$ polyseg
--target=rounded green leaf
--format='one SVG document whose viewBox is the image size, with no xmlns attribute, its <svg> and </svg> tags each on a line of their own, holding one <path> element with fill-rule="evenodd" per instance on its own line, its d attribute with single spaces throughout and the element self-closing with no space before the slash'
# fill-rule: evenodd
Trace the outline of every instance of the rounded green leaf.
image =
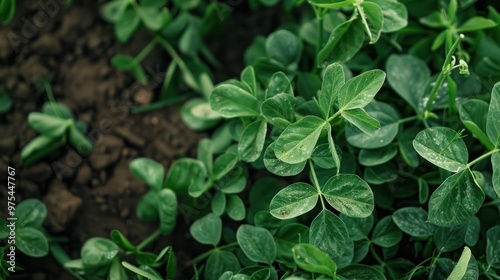
<svg viewBox="0 0 500 280">
<path fill-rule="evenodd" d="M 218 216 L 220 216 L 224 213 L 226 206 L 226 196 L 225 194 L 221 192 L 217 192 L 213 198 L 211 202 L 211 209 L 214 214 Z"/>
<path fill-rule="evenodd" d="M 386 216 L 378 222 L 374 229 L 372 233 L 372 242 L 382 247 L 387 248 L 394 246 L 400 242 L 403 236 L 401 231 L 393 221 L 391 216 Z"/>
<path fill-rule="evenodd" d="M 359 31 L 363 28 L 362 23 L 354 18 L 353 18 L 336 26 L 332 31 L 327 42 L 318 54 L 317 58 L 318 62 L 336 62 L 343 63 L 351 59 L 360 49 L 363 45 L 365 37 L 364 33 Z"/>
<path fill-rule="evenodd" d="M 366 2 L 362 2 L 360 6 L 358 6 L 358 11 L 360 15 L 361 19 L 367 35 L 371 45 L 378 41 L 384 22 L 384 18 L 381 7 L 374 3 Z"/>
<path fill-rule="evenodd" d="M 332 169 L 337 167 L 334 157 L 330 149 L 330 144 L 328 143 L 324 143 L 326 144 L 321 144 L 317 146 L 314 150 L 312 155 L 311 158 L 314 163 L 315 164 L 322 168 L 327 169 Z M 338 155 L 342 153 L 341 149 L 337 146 L 335 146 L 336 151 Z"/>
<path fill-rule="evenodd" d="M 156 191 L 150 190 L 144 195 L 140 198 L 137 204 L 136 212 L 138 217 L 142 220 L 148 222 L 153 222 L 158 220 L 159 216 L 158 208 L 159 204 L 158 197 Z"/>
<path fill-rule="evenodd" d="M 398 122 L 400 118 L 398 112 L 389 104 L 382 102 L 373 101 L 365 107 L 366 112 L 372 117 L 379 121 L 381 127 L 369 135 L 358 128 L 350 124 L 346 126 L 346 140 L 352 145 L 359 148 L 370 149 L 374 149 L 384 147 L 390 144 L 397 136 L 399 128 L 399 124 Z"/>
<path fill-rule="evenodd" d="M 348 80 L 339 90 L 338 99 L 339 110 L 344 111 L 358 108 L 362 108 L 369 104 L 380 89 L 384 82 L 386 74 L 382 71 L 377 69 L 375 70 L 368 71 Z"/>
<path fill-rule="evenodd" d="M 159 163 L 151 159 L 147 158 L 138 158 L 133 160 L 130 164 L 130 169 L 132 174 L 138 178 L 143 181 L 149 186 L 156 190 L 160 190 L 162 186 L 164 178 L 164 170 L 163 166 Z"/>
<path fill-rule="evenodd" d="M 240 140 L 238 144 L 238 153 L 241 159 L 246 162 L 253 162 L 257 160 L 260 156 L 263 149 L 267 131 L 267 124 L 265 120 L 259 120 L 252 123 L 246 127 L 241 136 Z"/>
<path fill-rule="evenodd" d="M 178 160 L 171 165 L 164 182 L 163 188 L 167 188 L 171 189 L 177 193 L 184 193 L 189 190 L 190 195 L 194 196 L 194 194 L 200 195 L 204 191 L 203 187 L 207 176 L 205 167 L 202 161 L 193 159 L 187 158 L 183 158 Z"/>
<path fill-rule="evenodd" d="M 244 203 L 241 198 L 237 195 L 228 195 L 227 198 L 226 211 L 229 217 L 234 220 L 236 221 L 240 221 L 244 219 L 246 215 L 246 209 Z"/>
<path fill-rule="evenodd" d="M 360 108 L 354 109 L 341 112 L 342 117 L 352 125 L 353 125 L 366 134 L 369 135 L 380 129 L 380 122 L 368 114 L 367 114 L 365 110 Z"/>
<path fill-rule="evenodd" d="M 114 243 L 123 250 L 128 251 L 135 251 L 136 249 L 137 248 L 118 230 L 112 230 L 110 236 L 111 238 Z"/>
<path fill-rule="evenodd" d="M 215 88 L 210 96 L 210 107 L 224 117 L 229 118 L 248 116 L 258 116 L 260 111 L 259 108 L 259 104 L 256 98 L 248 92 L 232 84 L 223 84 Z"/>
<path fill-rule="evenodd" d="M 430 71 L 427 65 L 423 60 L 411 55 L 396 55 L 394 54 L 389 56 L 386 66 L 387 78 L 390 86 L 417 112 L 419 101 L 424 92 L 427 83 L 431 76 Z"/>
<path fill-rule="evenodd" d="M 216 182 L 215 186 L 222 192 L 228 194 L 234 194 L 242 192 L 246 186 L 247 180 L 244 173 L 245 172 L 244 168 L 240 166 L 236 166 L 236 167 L 232 169 L 229 173 Z"/>
<path fill-rule="evenodd" d="M 96 268 L 111 264 L 113 260 L 117 255 L 119 251 L 119 247 L 114 243 L 111 240 L 99 237 L 95 237 L 86 241 L 82 247 L 81 252 L 81 256 L 84 266 L 90 268 Z"/>
<path fill-rule="evenodd" d="M 306 160 L 300 163 L 294 164 L 289 164 L 282 161 L 276 158 L 275 152 L 274 147 L 275 149 L 275 141 L 267 147 L 265 152 L 263 161 L 265 166 L 267 170 L 276 175 L 285 177 L 286 176 L 293 176 L 298 174 L 303 171 L 307 163 Z"/>
<path fill-rule="evenodd" d="M 163 189 L 158 192 L 158 205 L 160 221 L 160 230 L 162 234 L 170 234 L 173 230 L 176 224 L 177 208 L 178 204 L 177 199 L 175 192 L 169 189 Z"/>
<path fill-rule="evenodd" d="M 265 43 L 265 47 L 266 51 L 268 57 L 279 62 L 285 66 L 290 66 L 293 68 L 297 68 L 296 64 L 300 58 L 302 47 L 299 39 L 294 34 L 289 31 L 285 30 L 278 30 L 269 35 Z"/>
<path fill-rule="evenodd" d="M 209 280 L 218 280 L 222 274 L 228 271 L 235 273 L 241 269 L 241 267 L 236 256 L 230 252 L 221 250 L 217 250 L 209 256 L 205 265 L 204 279 Z"/>
<path fill-rule="evenodd" d="M 500 147 L 500 122 L 498 121 L 500 118 L 500 82 L 496 83 L 492 91 L 491 96 L 487 118 L 486 131 L 489 138 L 495 147 Z"/>
<path fill-rule="evenodd" d="M 48 254 L 49 250 L 49 245 L 47 239 L 44 234 L 40 231 L 34 228 L 30 227 L 23 227 L 16 230 L 16 247 L 22 252 L 27 255 L 31 257 L 42 257 Z"/>
<path fill-rule="evenodd" d="M 429 202 L 429 222 L 444 227 L 449 227 L 459 225 L 467 222 L 479 209 L 484 201 L 485 195 L 481 188 L 474 182 L 473 176 L 469 170 L 465 169 L 447 178 L 434 192 L 431 196 Z"/>
<path fill-rule="evenodd" d="M 272 125 L 281 129 L 285 129 L 289 124 L 295 120 L 295 99 L 292 95 L 285 93 L 280 93 L 264 101 L 261 105 L 261 113 L 266 120 Z"/>
<path fill-rule="evenodd" d="M 214 180 L 218 180 L 220 179 L 233 169 L 236 164 L 238 159 L 236 155 L 231 153 L 224 153 L 217 158 L 214 163 L 212 176 Z"/>
<path fill-rule="evenodd" d="M 26 199 L 19 203 L 16 208 L 15 215 L 17 219 L 16 225 L 19 227 L 33 227 L 37 228 L 42 226 L 44 222 L 47 215 L 47 211 L 45 206 L 39 199 L 29 198 L 31 199 Z"/>
<path fill-rule="evenodd" d="M 340 217 L 345 224 L 349 233 L 349 237 L 351 241 L 357 241 L 361 240 L 366 239 L 374 224 L 374 219 L 373 215 L 363 218 L 355 218 L 344 215 L 346 214 L 341 214 Z"/>
<path fill-rule="evenodd" d="M 382 32 L 393 32 L 401 29 L 405 27 L 408 23 L 408 13 L 405 5 L 401 3 L 396 0 L 368 0 L 377 4 L 381 9 L 383 16 L 383 21 Z"/>
<path fill-rule="evenodd" d="M 461 225 L 452 227 L 437 227 L 434 236 L 434 241 L 437 248 L 443 252 L 450 252 L 455 250 L 459 248 L 463 245 L 467 229 L 466 223 Z"/>
<path fill-rule="evenodd" d="M 426 211 L 421 208 L 415 207 L 405 207 L 399 209 L 393 213 L 392 218 L 395 224 L 404 232 L 414 237 L 428 237 L 434 235 L 434 226 L 428 223 L 427 220 L 428 215 Z"/>
<path fill-rule="evenodd" d="M 373 212 L 374 206 L 374 197 L 369 185 L 366 182 L 356 175 L 341 174 L 331 177 L 322 188 L 322 194 L 330 205 L 340 212 L 348 216 L 360 218 L 368 217 Z"/>
<path fill-rule="evenodd" d="M 281 219 L 290 219 L 304 214 L 312 210 L 317 203 L 318 199 L 318 192 L 314 187 L 308 184 L 299 182 L 288 186 L 283 189 L 274 196 L 269 206 L 271 214 L 275 217 Z"/>
<path fill-rule="evenodd" d="M 362 149 L 358 155 L 359 163 L 365 166 L 374 166 L 386 163 L 396 156 L 398 151 L 397 146 L 389 146 L 376 149 Z"/>
<path fill-rule="evenodd" d="M 276 72 L 271 78 L 268 87 L 266 91 L 266 99 L 268 99 L 275 96 L 279 94 L 283 94 L 292 97 L 294 96 L 293 89 L 290 81 L 286 75 L 282 72 Z"/>
<path fill-rule="evenodd" d="M 334 105 L 338 98 L 339 90 L 345 83 L 345 76 L 343 68 L 341 64 L 337 63 L 329 64 L 324 73 L 322 86 L 318 96 L 319 105 L 323 112 L 326 118 L 330 117 L 330 112 L 332 112 L 334 108 Z"/>
<path fill-rule="evenodd" d="M 196 241 L 203 244 L 216 246 L 220 242 L 222 230 L 222 220 L 215 214 L 210 213 L 197 220 L 191 225 L 190 229 L 190 233 Z"/>
<path fill-rule="evenodd" d="M 267 229 L 259 228 L 254 226 L 248 225 L 243 225 L 238 228 L 236 236 L 238 243 L 245 254 L 250 260 L 263 263 L 272 264 L 276 257 L 276 246 L 273 238 L 271 234 Z"/>
<path fill-rule="evenodd" d="M 324 120 L 314 116 L 307 116 L 286 127 L 286 128 L 281 134 L 275 142 L 275 154 L 278 159 L 286 163 L 294 164 L 300 163 L 308 159 L 312 154 L 321 133 L 329 124 Z"/>
<path fill-rule="evenodd" d="M 495 147 L 486 134 L 487 122 L 487 115 L 489 104 L 483 100 L 475 99 L 471 99 L 461 104 L 459 108 L 459 113 L 460 119 L 463 124 L 483 145 L 489 149 L 493 149 Z"/>
<path fill-rule="evenodd" d="M 450 128 L 444 127 L 434 127 L 432 128 L 428 128 L 418 133 L 413 142 L 413 145 L 416 151 L 425 159 L 437 166 L 452 172 L 457 172 L 467 167 L 468 159 L 468 151 L 464 142 L 461 138 L 461 134 Z"/>
<path fill-rule="evenodd" d="M 487 232 L 486 260 L 489 265 L 495 268 L 500 268 L 500 224 L 489 229 Z"/>
<path fill-rule="evenodd" d="M 328 254 L 332 258 L 340 257 L 344 252 L 349 242 L 349 235 L 345 224 L 340 218 L 328 210 L 323 209 L 316 217 L 311 224 L 309 237 L 310 243 L 322 251 Z"/>
<path fill-rule="evenodd" d="M 220 114 L 214 111 L 206 100 L 201 98 L 192 98 L 184 104 L 180 110 L 180 114 L 182 119 L 190 129 L 197 130 L 205 130 L 213 127 L 219 122 L 221 118 Z"/>
<path fill-rule="evenodd" d="M 71 121 L 69 120 L 60 119 L 60 118 L 45 114 L 36 112 L 31 112 L 28 116 L 28 122 L 31 127 L 38 132 L 48 137 L 53 138 L 57 138 L 64 134 L 69 126 Z"/>
<path fill-rule="evenodd" d="M 462 252 L 461 256 L 450 275 L 448 276 L 447 280 L 462 279 L 465 275 L 467 271 L 469 262 L 470 261 L 472 256 L 470 248 L 467 247 L 466 246 Z"/>
<path fill-rule="evenodd" d="M 77 152 L 83 155 L 89 154 L 91 153 L 93 149 L 93 145 L 76 126 L 74 122 L 73 124 L 69 126 L 69 135 L 68 139 L 70 143 L 75 149 Z"/>
<path fill-rule="evenodd" d="M 326 254 L 317 248 L 312 245 L 308 244 L 297 244 L 292 249 L 293 257 L 296 264 L 301 268 L 305 270 L 313 273 L 317 273 L 324 274 L 334 277 L 337 267 L 334 261 Z"/>
</svg>

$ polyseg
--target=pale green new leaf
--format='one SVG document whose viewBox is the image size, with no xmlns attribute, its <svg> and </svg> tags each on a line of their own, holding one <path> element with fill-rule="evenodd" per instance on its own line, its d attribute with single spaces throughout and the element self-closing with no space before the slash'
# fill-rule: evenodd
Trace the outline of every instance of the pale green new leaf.
<svg viewBox="0 0 500 280">
<path fill-rule="evenodd" d="M 450 275 L 448 276 L 447 280 L 451 280 L 462 279 L 465 275 L 466 274 L 469 262 L 472 256 L 470 248 L 466 247 L 465 247 L 458 262 L 457 263 L 454 268 Z"/>
<path fill-rule="evenodd" d="M 376 149 L 362 149 L 358 155 L 358 159 L 359 163 L 365 166 L 374 166 L 383 164 L 389 161 L 397 155 L 398 151 L 397 146 L 388 146 Z"/>
<path fill-rule="evenodd" d="M 464 142 L 461 138 L 461 134 L 450 128 L 444 127 L 432 127 L 424 130 L 417 134 L 413 143 L 415 150 L 425 159 L 437 166 L 452 172 L 457 172 L 466 168 L 468 161 L 468 151 Z"/>
<path fill-rule="evenodd" d="M 273 238 L 270 232 L 266 229 L 253 226 L 249 225 L 243 225 L 238 228 L 236 235 L 237 240 L 240 247 L 248 258 L 253 261 L 263 263 L 272 264 L 276 257 L 276 246 Z"/>
<path fill-rule="evenodd" d="M 288 186 L 283 189 L 274 196 L 269 206 L 271 214 L 278 219 L 290 219 L 304 214 L 312 210 L 317 203 L 319 194 L 314 187 L 308 184 L 299 182 Z"/>
<path fill-rule="evenodd" d="M 371 116 L 367 114 L 365 110 L 361 108 L 351 110 L 343 111 L 342 110 L 341 114 L 348 122 L 355 126 L 366 134 L 371 134 L 381 127 L 380 122 Z"/>
<path fill-rule="evenodd" d="M 37 112 L 31 112 L 28 116 L 28 122 L 31 127 L 35 130 L 43 135 L 52 138 L 57 138 L 61 136 L 67 130 L 70 121 L 56 117 L 50 115 Z"/>
<path fill-rule="evenodd" d="M 311 244 L 327 254 L 332 258 L 340 257 L 344 252 L 349 242 L 349 235 L 345 224 L 340 218 L 328 210 L 323 209 L 316 217 L 311 224 L 309 239 Z"/>
<path fill-rule="evenodd" d="M 211 108 L 224 117 L 229 118 L 248 116 L 259 116 L 259 104 L 256 97 L 241 88 L 231 84 L 223 84 L 216 87 L 212 92 L 209 99 Z"/>
<path fill-rule="evenodd" d="M 350 217 L 363 218 L 368 217 L 372 212 L 374 208 L 374 197 L 369 185 L 366 182 L 356 175 L 344 174 L 334 176 L 328 180 L 321 190 L 328 203 L 338 211 Z"/>
<path fill-rule="evenodd" d="M 467 168 L 447 178 L 430 197 L 429 204 L 429 222 L 444 227 L 449 227 L 459 225 L 468 221 L 480 208 L 484 200 L 485 195 L 481 188 L 475 184 L 471 173 Z"/>
<path fill-rule="evenodd" d="M 324 120 L 314 116 L 307 116 L 288 126 L 281 134 L 275 142 L 275 153 L 276 157 L 286 163 L 295 164 L 300 163 L 310 158 L 315 147 L 322 130 L 327 128 L 330 125 Z"/>
</svg>

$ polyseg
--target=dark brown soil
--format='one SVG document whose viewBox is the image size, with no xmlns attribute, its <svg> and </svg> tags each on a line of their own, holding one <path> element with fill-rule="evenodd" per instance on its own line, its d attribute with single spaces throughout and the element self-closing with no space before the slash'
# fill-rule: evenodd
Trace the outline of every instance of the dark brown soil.
<svg viewBox="0 0 500 280">
<path fill-rule="evenodd" d="M 7 165 L 17 168 L 16 201 L 34 197 L 43 201 L 48 209 L 48 217 L 45 224 L 46 228 L 52 235 L 64 237 L 72 242 L 62 244 L 72 258 L 78 258 L 81 245 L 90 237 L 99 236 L 108 237 L 111 230 L 118 229 L 137 244 L 154 231 L 157 225 L 144 223 L 138 220 L 135 213 L 135 206 L 139 197 L 147 191 L 147 186 L 132 176 L 129 170 L 129 162 L 138 157 L 147 157 L 157 160 L 167 168 L 177 157 L 194 156 L 197 143 L 204 135 L 190 131 L 181 121 L 176 106 L 155 112 L 138 115 L 130 115 L 130 108 L 139 101 L 143 104 L 151 102 L 148 96 L 158 91 L 163 74 L 160 70 L 165 69 L 166 56 L 158 50 L 150 55 L 143 63 L 149 74 L 149 87 L 145 88 L 137 84 L 133 77 L 110 66 L 109 60 L 115 53 L 136 55 L 148 41 L 148 33 L 138 32 L 128 45 L 120 45 L 114 38 L 113 27 L 101 20 L 97 12 L 97 1 L 78 2 L 69 7 L 57 3 L 45 20 L 40 14 L 39 1 L 19 1 L 15 19 L 9 26 L 0 28 L 0 85 L 11 94 L 14 105 L 8 114 L 0 116 L 0 170 L 7 170 Z M 90 156 L 82 157 L 68 145 L 29 168 L 19 168 L 20 151 L 37 133 L 27 125 L 27 113 L 40 110 L 47 97 L 33 81 L 35 77 L 52 77 L 51 83 L 57 100 L 71 108 L 78 119 L 89 125 L 87 136 L 95 142 L 94 152 Z M 11 279 L 72 279 L 52 258 L 35 259 L 19 256 L 18 264 L 26 270 L 16 272 Z M 6 201 L 6 172 L 1 172 L 0 201 Z M 186 225 L 180 225 L 181 230 L 186 231 Z M 163 240 L 165 245 L 173 240 Z"/>
</svg>

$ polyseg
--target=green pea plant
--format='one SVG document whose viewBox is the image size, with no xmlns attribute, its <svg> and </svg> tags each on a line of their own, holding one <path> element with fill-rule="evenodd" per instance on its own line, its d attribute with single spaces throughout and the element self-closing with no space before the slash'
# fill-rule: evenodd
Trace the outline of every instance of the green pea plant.
<svg viewBox="0 0 500 280">
<path fill-rule="evenodd" d="M 43 82 L 49 101 L 43 105 L 42 113 L 36 112 L 31 112 L 28 116 L 28 122 L 30 126 L 40 134 L 23 147 L 21 154 L 21 164 L 24 166 L 29 166 L 63 146 L 69 142 L 80 154 L 88 154 L 93 150 L 93 145 L 84 135 L 87 128 L 86 124 L 76 120 L 74 115 L 68 107 L 55 101 L 53 93 L 49 83 L 44 80 Z"/>
<path fill-rule="evenodd" d="M 13 104 L 13 102 L 9 95 L 7 91 L 3 90 L 0 90 L 0 115 L 2 114 L 6 114 L 12 108 Z"/>
<path fill-rule="evenodd" d="M 136 113 L 157 109 L 185 99 L 177 93 L 185 91 L 184 87 L 187 86 L 190 90 L 200 93 L 202 97 L 190 100 L 181 111 L 181 115 L 189 127 L 199 130 L 212 127 L 220 120 L 220 116 L 207 110 L 208 106 L 207 98 L 213 88 L 213 75 L 210 69 L 220 67 L 220 64 L 203 41 L 204 37 L 210 36 L 230 18 L 230 6 L 216 1 L 175 1 L 159 0 L 140 1 L 132 0 L 116 0 L 105 3 L 102 7 L 102 16 L 108 21 L 114 23 L 116 38 L 123 43 L 127 42 L 135 32 L 142 26 L 146 28 L 153 38 L 136 57 L 119 54 L 111 58 L 111 64 L 119 69 L 131 72 L 140 83 L 147 85 L 148 77 L 141 63 L 157 45 L 168 53 L 171 60 L 165 72 L 158 100 L 152 104 L 145 105 L 132 109 Z M 206 120 L 211 117 L 210 121 Z"/>
<path fill-rule="evenodd" d="M 103 7 L 104 17 L 115 23 L 115 34 L 125 42 L 141 24 L 154 33 L 154 38 L 136 58 L 117 56 L 112 60 L 117 66 L 133 72 L 140 81 L 144 76 L 140 61 L 158 44 L 164 47 L 172 58 L 163 87 L 168 89 L 177 79 L 204 96 L 190 98 L 181 110 L 184 121 L 195 130 L 208 130 L 210 136 L 200 141 L 196 158 L 183 157 L 170 164 L 168 171 L 158 162 L 141 156 L 130 163 L 130 171 L 150 188 L 138 201 L 136 213 L 141 220 L 158 224 L 158 229 L 136 246 L 118 231 L 111 231 L 110 238 L 92 237 L 82 247 L 80 259 L 59 258 L 66 268 L 80 279 L 196 279 L 216 280 L 407 279 L 500 279 L 500 125 L 499 14 L 493 6 L 484 9 L 473 0 L 440 1 L 430 0 L 341 0 L 249 1 L 254 10 L 268 5 L 281 10 L 291 19 L 266 36 L 256 36 L 244 54 L 245 67 L 239 77 L 214 85 L 205 64 L 190 63 L 199 60 L 211 62 L 198 35 L 209 22 L 192 15 L 195 11 L 221 4 L 198 1 L 148 1 L 114 0 Z M 178 264 L 174 253 L 177 243 L 154 249 L 154 240 L 176 233 L 179 215 L 189 224 L 189 237 L 206 249 L 186 263 Z M 182 275 L 178 269 L 181 265 L 193 268 L 190 275 Z"/>
</svg>

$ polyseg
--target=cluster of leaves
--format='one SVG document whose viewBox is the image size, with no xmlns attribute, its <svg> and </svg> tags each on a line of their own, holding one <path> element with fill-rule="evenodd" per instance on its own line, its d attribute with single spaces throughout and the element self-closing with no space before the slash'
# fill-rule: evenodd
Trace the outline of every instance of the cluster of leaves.
<svg viewBox="0 0 500 280">
<path fill-rule="evenodd" d="M 142 279 L 174 279 L 176 258 L 170 245 L 153 254 L 142 250 L 156 238 L 173 233 L 179 212 L 192 222 L 189 232 L 195 241 L 213 248 L 193 259 L 194 279 L 220 280 L 237 279 L 307 280 L 312 279 L 472 279 L 500 277 L 500 171 L 500 70 L 497 63 L 500 51 L 500 16 L 493 6 L 486 11 L 475 8 L 473 0 L 434 1 L 388 0 L 333 0 L 283 1 L 282 5 L 296 20 L 285 24 L 265 38 L 257 36 L 245 54 L 246 67 L 238 79 L 231 79 L 214 87 L 207 67 L 199 56 L 213 62 L 200 39 L 213 29 L 213 15 L 224 5 L 219 3 L 206 4 L 199 1 L 130 1 L 116 0 L 104 5 L 103 16 L 114 23 L 118 38 L 125 42 L 141 24 L 154 33 L 155 37 L 137 57 L 116 56 L 112 61 L 116 66 L 133 72 L 140 81 L 145 75 L 139 62 L 159 43 L 172 57 L 163 88 L 168 90 L 174 80 L 181 80 L 204 97 L 190 99 L 182 109 L 183 119 L 194 129 L 214 128 L 210 138 L 199 142 L 197 158 L 182 158 L 172 164 L 167 173 L 161 164 L 145 157 L 131 162 L 131 172 L 151 188 L 139 201 L 136 214 L 144 221 L 159 222 L 159 230 L 135 247 L 119 231 L 112 231 L 111 239 L 91 238 L 82 248 L 81 259 L 65 262 L 66 267 L 83 279 L 106 275 L 110 279 L 126 279 L 130 275 Z M 203 19 L 190 13 L 206 7 Z M 123 260 L 133 254 L 138 267 Z M 251 1 L 271 6 L 279 1 Z M 197 203 L 208 197 L 210 204 Z"/>
<path fill-rule="evenodd" d="M 202 1 L 198 0 L 190 1 L 144 0 L 140 1 L 132 0 L 116 0 L 105 3 L 102 7 L 102 14 L 105 19 L 114 24 L 116 36 L 120 42 L 126 43 L 138 28 L 143 27 L 149 31 L 153 38 L 144 48 L 141 52 L 134 57 L 118 54 L 111 59 L 111 63 L 118 69 L 131 72 L 140 83 L 148 85 L 148 76 L 141 63 L 158 44 L 170 56 L 171 60 L 164 74 L 158 101 L 154 105 L 136 109 L 140 111 L 170 104 L 169 100 L 186 91 L 185 87 L 202 95 L 202 97 L 191 100 L 182 111 L 182 117 L 192 129 L 204 129 L 216 124 L 214 120 L 199 124 L 206 120 L 207 116 L 192 115 L 191 111 L 193 107 L 208 107 L 206 100 L 213 88 L 213 75 L 210 68 L 219 68 L 220 64 L 207 47 L 203 41 L 204 38 L 211 35 L 227 22 L 231 14 L 231 9 L 229 5 L 215 1 Z"/>
<path fill-rule="evenodd" d="M 77 120 L 69 108 L 63 104 L 56 102 L 53 95 L 52 90 L 47 81 L 44 81 L 46 91 L 50 101 L 45 103 L 42 108 L 42 113 L 37 112 L 33 112 L 28 115 L 28 122 L 30 126 L 40 134 L 23 147 L 21 154 L 21 165 L 28 166 L 36 162 L 40 159 L 52 153 L 65 145 L 69 142 L 80 154 L 89 154 L 93 149 L 93 145 L 85 136 L 87 125 Z"/>
</svg>

